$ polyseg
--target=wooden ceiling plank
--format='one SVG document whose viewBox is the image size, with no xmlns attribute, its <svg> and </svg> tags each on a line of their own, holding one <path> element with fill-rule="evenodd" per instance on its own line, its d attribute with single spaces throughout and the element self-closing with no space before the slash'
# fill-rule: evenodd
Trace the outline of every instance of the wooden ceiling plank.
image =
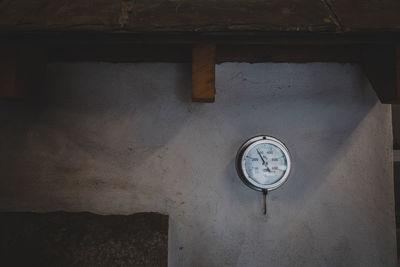
<svg viewBox="0 0 400 267">
<path fill-rule="evenodd" d="M 21 32 L 25 31 L 58 32 L 69 32 L 73 31 L 88 32 L 103 32 L 114 33 L 119 32 L 134 33 L 153 32 L 157 33 L 168 32 L 197 32 L 246 31 L 250 30 L 259 31 L 307 32 L 322 31 L 335 32 L 339 29 L 331 20 L 327 9 L 320 0 L 282 0 L 251 0 L 176 0 L 172 1 L 158 0 L 93 0 L 89 1 L 75 0 L 64 1 L 60 0 L 2 0 L 0 4 L 0 31 L 6 31 Z"/>
<path fill-rule="evenodd" d="M 386 31 L 400 31 L 400 1 L 396 0 L 350 0 L 323 0 L 331 3 L 331 7 L 333 11 L 342 23 L 344 32 L 363 32 Z"/>
</svg>

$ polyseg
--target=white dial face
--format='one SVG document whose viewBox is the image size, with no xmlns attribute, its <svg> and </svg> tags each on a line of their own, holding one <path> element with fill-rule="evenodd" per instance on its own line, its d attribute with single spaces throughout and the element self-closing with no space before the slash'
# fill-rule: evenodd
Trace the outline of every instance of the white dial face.
<svg viewBox="0 0 400 267">
<path fill-rule="evenodd" d="M 268 188 L 268 186 L 278 183 L 285 175 L 288 169 L 287 151 L 286 154 L 282 149 L 280 144 L 273 144 L 269 142 L 257 142 L 247 148 L 243 154 L 242 163 L 242 167 L 244 174 L 248 180 L 248 181 L 257 186 L 264 188 Z"/>
</svg>

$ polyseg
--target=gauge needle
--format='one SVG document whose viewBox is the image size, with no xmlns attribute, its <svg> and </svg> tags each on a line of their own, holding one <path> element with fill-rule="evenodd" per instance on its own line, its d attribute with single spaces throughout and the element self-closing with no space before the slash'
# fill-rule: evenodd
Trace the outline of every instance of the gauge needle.
<svg viewBox="0 0 400 267">
<path fill-rule="evenodd" d="M 266 164 L 266 163 L 258 149 L 256 149 L 256 150 L 263 162 L 263 165 Z"/>
<path fill-rule="evenodd" d="M 256 150 L 263 162 L 263 165 L 265 165 L 268 172 L 271 172 L 270 168 L 268 167 L 267 162 L 266 162 L 261 154 L 257 148 Z"/>
</svg>

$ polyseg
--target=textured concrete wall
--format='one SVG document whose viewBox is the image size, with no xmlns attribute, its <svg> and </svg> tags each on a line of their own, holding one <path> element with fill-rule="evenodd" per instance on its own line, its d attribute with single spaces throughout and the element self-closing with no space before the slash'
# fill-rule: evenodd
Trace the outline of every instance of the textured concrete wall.
<svg viewBox="0 0 400 267">
<path fill-rule="evenodd" d="M 25 102 L 0 102 L 0 209 L 4 211 L 89 211 L 104 214 L 128 214 L 143 211 L 154 211 L 170 214 L 170 244 L 169 261 L 172 266 L 395 266 L 395 230 L 393 198 L 392 143 L 390 105 L 381 105 L 359 67 L 354 65 L 325 64 L 224 64 L 217 66 L 217 101 L 212 104 L 190 103 L 190 65 L 172 64 L 125 64 L 85 63 L 81 64 L 53 64 L 48 66 L 46 90 L 29 95 Z M 269 195 L 268 214 L 265 218 L 261 212 L 261 194 L 245 187 L 236 175 L 233 163 L 237 149 L 245 139 L 258 134 L 269 134 L 282 139 L 290 149 L 293 159 L 294 169 L 286 184 Z"/>
<path fill-rule="evenodd" d="M 394 146 L 396 149 L 400 149 L 400 105 L 392 105 L 392 113 L 393 131 L 393 140 Z"/>
</svg>

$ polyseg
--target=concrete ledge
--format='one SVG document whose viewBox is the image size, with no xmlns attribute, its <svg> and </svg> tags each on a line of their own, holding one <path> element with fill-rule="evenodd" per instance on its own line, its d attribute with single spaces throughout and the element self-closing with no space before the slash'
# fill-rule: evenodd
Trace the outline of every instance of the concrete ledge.
<svg viewBox="0 0 400 267">
<path fill-rule="evenodd" d="M 142 213 L 126 216 L 115 215 L 109 216 L 104 216 L 87 213 L 73 213 L 58 212 L 45 214 L 29 213 L 0 213 L 0 257 L 2 266 L 167 266 L 168 254 L 168 216 L 156 213 Z"/>
</svg>

